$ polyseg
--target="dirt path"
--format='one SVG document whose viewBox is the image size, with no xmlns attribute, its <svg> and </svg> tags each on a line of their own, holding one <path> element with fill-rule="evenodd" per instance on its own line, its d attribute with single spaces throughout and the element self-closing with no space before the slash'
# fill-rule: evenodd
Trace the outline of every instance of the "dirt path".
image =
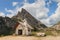
<svg viewBox="0 0 60 40">
<path fill-rule="evenodd" d="M 40 38 L 31 36 L 26 37 L 20 36 L 8 36 L 4 37 L 1 37 L 0 40 L 40 40 Z"/>
<path fill-rule="evenodd" d="M 60 40 L 60 36 L 49 36 L 43 37 L 39 37 L 27 36 L 29 37 L 25 36 L 6 36 L 4 37 L 0 37 L 0 40 Z"/>
<path fill-rule="evenodd" d="M 60 40 L 60 36 L 49 36 L 45 37 L 42 37 L 39 39 L 44 40 Z"/>
</svg>

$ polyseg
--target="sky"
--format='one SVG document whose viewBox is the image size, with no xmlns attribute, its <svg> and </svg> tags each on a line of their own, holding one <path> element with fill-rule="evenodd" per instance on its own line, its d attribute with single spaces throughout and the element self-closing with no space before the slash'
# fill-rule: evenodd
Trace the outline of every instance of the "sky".
<svg viewBox="0 0 60 40">
<path fill-rule="evenodd" d="M 28 12 L 38 20 L 45 24 L 45 25 L 49 27 L 54 25 L 55 24 L 60 21 L 60 0 L 0 0 L 0 16 L 4 16 L 3 17 L 7 16 L 11 18 L 12 17 L 16 15 L 17 15 L 18 11 L 21 11 L 22 8 L 26 9 Z"/>
</svg>

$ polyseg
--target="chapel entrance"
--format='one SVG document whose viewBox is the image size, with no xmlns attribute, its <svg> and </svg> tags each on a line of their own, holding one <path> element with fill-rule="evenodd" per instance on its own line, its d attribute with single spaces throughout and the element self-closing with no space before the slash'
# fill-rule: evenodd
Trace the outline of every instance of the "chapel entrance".
<svg viewBox="0 0 60 40">
<path fill-rule="evenodd" d="M 18 30 L 18 35 L 22 35 L 22 30 Z"/>
</svg>

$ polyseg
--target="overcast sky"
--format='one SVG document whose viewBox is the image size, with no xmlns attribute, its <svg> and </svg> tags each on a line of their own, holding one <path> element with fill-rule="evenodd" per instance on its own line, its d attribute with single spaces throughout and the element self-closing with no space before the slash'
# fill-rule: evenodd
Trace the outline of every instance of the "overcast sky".
<svg viewBox="0 0 60 40">
<path fill-rule="evenodd" d="M 0 0 L 0 16 L 4 16 L 2 17 L 6 16 L 11 17 L 17 14 L 18 11 L 21 11 L 21 8 L 24 8 L 25 9 L 32 15 L 37 19 L 41 21 L 43 23 L 48 26 L 51 26 L 55 24 L 60 21 L 60 0 Z"/>
</svg>

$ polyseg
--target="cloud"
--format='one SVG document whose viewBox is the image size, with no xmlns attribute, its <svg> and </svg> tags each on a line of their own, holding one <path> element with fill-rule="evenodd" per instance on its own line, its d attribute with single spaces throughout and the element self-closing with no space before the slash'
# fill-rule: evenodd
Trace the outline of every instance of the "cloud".
<svg viewBox="0 0 60 40">
<path fill-rule="evenodd" d="M 60 2 L 60 0 L 53 0 L 51 1 Z"/>
<path fill-rule="evenodd" d="M 19 3 L 17 2 L 12 2 L 12 5 L 15 6 Z"/>
<path fill-rule="evenodd" d="M 48 26 L 52 26 L 58 22 L 60 21 L 60 2 L 58 2 L 57 6 L 58 6 L 55 12 L 56 13 L 54 13 L 49 17 L 46 19 L 41 20 L 44 24 Z"/>
<path fill-rule="evenodd" d="M 28 0 L 26 0 L 22 3 L 25 4 L 21 7 L 17 7 L 13 10 L 7 10 L 5 11 L 10 12 L 14 14 L 13 12 L 18 11 L 20 11 L 22 7 L 23 8 L 25 9 L 35 17 L 37 18 L 38 16 L 38 19 L 44 18 L 48 17 L 47 13 L 49 12 L 49 9 L 45 7 L 45 1 L 43 0 L 36 0 L 34 3 L 30 4 L 26 1 Z"/>
<path fill-rule="evenodd" d="M 30 13 L 36 18 L 40 19 L 47 18 L 48 17 L 47 13 L 49 12 L 49 9 L 45 7 L 45 1 L 43 0 L 36 0 L 38 1 L 34 1 L 36 2 L 31 4 L 27 3 L 24 3 L 24 6 L 21 7 L 25 9 Z"/>
<path fill-rule="evenodd" d="M 0 16 L 6 17 L 4 16 L 6 15 L 2 12 L 0 12 Z"/>
<path fill-rule="evenodd" d="M 51 2 L 52 4 L 51 0 L 48 1 L 50 2 L 47 2 L 48 7 L 50 7 Z"/>
<path fill-rule="evenodd" d="M 9 13 L 5 16 L 11 17 L 10 18 L 17 14 L 18 13 L 18 9 L 17 11 L 18 8 L 15 9 L 13 10 L 9 10 L 6 8 L 5 7 L 5 11 Z"/>
<path fill-rule="evenodd" d="M 60 21 L 60 2 L 56 5 L 58 5 L 57 10 L 56 8 L 55 14 L 52 15 L 52 19 L 53 17 L 56 21 Z"/>
</svg>

